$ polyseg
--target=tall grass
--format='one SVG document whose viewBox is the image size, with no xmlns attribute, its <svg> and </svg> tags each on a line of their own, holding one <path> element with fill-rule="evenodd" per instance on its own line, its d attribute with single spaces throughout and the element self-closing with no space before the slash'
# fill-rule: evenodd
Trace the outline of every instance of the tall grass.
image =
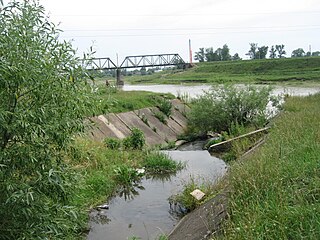
<svg viewBox="0 0 320 240">
<path fill-rule="evenodd" d="M 230 218 L 225 227 L 223 236 L 227 239 L 320 239 L 320 120 L 320 94 L 312 96 L 288 98 L 285 107 L 284 113 L 276 120 L 266 143 L 260 150 L 244 162 L 236 163 L 232 166 L 229 179 L 231 192 L 229 206 Z"/>
</svg>

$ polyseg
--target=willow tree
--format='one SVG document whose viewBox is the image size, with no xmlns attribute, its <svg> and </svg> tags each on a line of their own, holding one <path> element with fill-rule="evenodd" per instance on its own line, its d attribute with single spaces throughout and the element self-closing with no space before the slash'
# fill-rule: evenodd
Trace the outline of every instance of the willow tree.
<svg viewBox="0 0 320 240">
<path fill-rule="evenodd" d="M 19 2 L 13 1 L 4 6 L 0 10 L 0 140 L 0 239 L 33 239 L 37 237 L 52 239 L 68 228 L 64 221 L 73 221 L 71 208 L 65 206 L 67 201 L 70 183 L 70 177 L 63 160 L 71 139 L 74 133 L 83 129 L 82 123 L 90 102 L 90 86 L 85 80 L 85 73 L 70 43 L 59 41 L 59 29 L 46 17 L 44 8 L 36 1 L 27 1 Z"/>
</svg>

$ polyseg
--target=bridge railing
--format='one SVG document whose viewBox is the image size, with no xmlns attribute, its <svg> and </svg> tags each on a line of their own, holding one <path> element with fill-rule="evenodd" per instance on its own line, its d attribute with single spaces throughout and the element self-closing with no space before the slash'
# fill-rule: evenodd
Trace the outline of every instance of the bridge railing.
<svg viewBox="0 0 320 240">
<path fill-rule="evenodd" d="M 110 69 L 118 69 L 117 65 L 109 58 L 108 57 L 106 58 L 95 58 L 91 59 L 90 63 L 88 67 L 92 70 L 97 70 Z"/>
<path fill-rule="evenodd" d="M 131 56 L 127 56 L 122 63 L 121 62 L 120 68 L 131 68 L 148 67 L 167 66 L 174 65 L 185 64 L 184 60 L 181 58 L 179 54 L 160 54 L 158 55 L 149 55 Z"/>
<path fill-rule="evenodd" d="M 104 58 L 92 58 L 87 68 L 91 70 L 108 70 L 117 69 L 130 68 L 153 67 L 165 66 L 180 65 L 186 65 L 185 61 L 181 58 L 179 54 L 158 54 L 156 55 L 149 55 L 129 56 L 125 57 L 123 61 L 120 66 L 118 66 L 109 58 L 108 57 Z"/>
</svg>

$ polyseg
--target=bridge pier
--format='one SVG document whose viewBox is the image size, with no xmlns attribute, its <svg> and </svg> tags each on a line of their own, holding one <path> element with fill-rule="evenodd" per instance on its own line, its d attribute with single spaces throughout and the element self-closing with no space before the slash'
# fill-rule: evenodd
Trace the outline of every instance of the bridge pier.
<svg viewBox="0 0 320 240">
<path fill-rule="evenodd" d="M 124 82 L 121 78 L 121 70 L 122 69 L 118 68 L 116 70 L 116 85 L 119 86 L 123 86 L 124 84 Z"/>
</svg>

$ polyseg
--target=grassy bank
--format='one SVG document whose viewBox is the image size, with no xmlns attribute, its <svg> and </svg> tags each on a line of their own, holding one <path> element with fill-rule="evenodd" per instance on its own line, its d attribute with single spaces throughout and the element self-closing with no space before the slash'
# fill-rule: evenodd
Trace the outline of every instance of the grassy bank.
<svg viewBox="0 0 320 240">
<path fill-rule="evenodd" d="M 320 239 L 320 233 L 320 131 L 320 110 L 319 106 L 320 100 L 320 94 L 302 98 L 294 97 L 287 99 L 284 113 L 274 121 L 273 127 L 264 146 L 252 156 L 244 162 L 232 164 L 229 181 L 231 191 L 229 204 L 230 218 L 225 227 L 224 234 L 224 239 Z"/>
<path fill-rule="evenodd" d="M 166 99 L 172 99 L 175 97 L 171 94 L 159 93 L 155 93 L 143 91 L 123 91 L 114 87 L 106 87 L 102 85 L 99 85 L 99 89 L 97 93 L 100 100 L 101 108 L 100 106 L 100 111 L 95 114 L 96 115 L 102 114 L 108 112 L 116 113 L 123 112 L 131 111 L 148 107 L 153 107 L 158 105 L 161 100 Z"/>
<path fill-rule="evenodd" d="M 320 80 L 319 74 L 320 72 L 320 57 L 293 58 L 277 59 L 253 60 L 232 61 L 222 62 L 213 62 L 197 63 L 194 68 L 183 70 L 168 70 L 159 72 L 151 75 L 139 76 L 132 76 L 124 77 L 124 82 L 135 84 L 162 83 L 170 84 L 191 83 L 257 83 L 272 82 L 270 83 L 281 82 L 299 83 L 302 81 L 316 82 Z"/>
</svg>

